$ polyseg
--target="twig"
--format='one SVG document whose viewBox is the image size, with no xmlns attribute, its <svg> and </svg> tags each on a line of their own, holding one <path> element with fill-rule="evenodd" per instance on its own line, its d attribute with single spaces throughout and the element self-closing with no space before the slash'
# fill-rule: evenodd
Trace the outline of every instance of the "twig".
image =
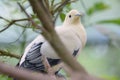
<svg viewBox="0 0 120 80">
<path fill-rule="evenodd" d="M 17 42 L 21 37 L 24 33 L 26 29 L 27 28 L 23 28 L 23 30 L 20 34 L 18 38 L 14 41 L 8 43 L 11 44 Z"/>
<path fill-rule="evenodd" d="M 54 5 L 53 4 L 53 8 L 55 8 L 61 4 L 63 2 L 59 2 Z"/>
<path fill-rule="evenodd" d="M 53 6 L 55 1 L 56 0 L 52 0 L 51 2 L 51 6 Z"/>
<path fill-rule="evenodd" d="M 59 15 L 62 11 L 63 10 L 59 10 L 54 19 L 54 25 Z"/>
<path fill-rule="evenodd" d="M 26 18 L 13 20 L 11 21 L 7 19 L 0 16 L 0 18 L 6 21 L 7 23 L 8 21 L 10 25 L 11 22 L 14 22 L 12 25 L 15 24 L 15 25 L 25 28 L 23 27 L 27 28 L 26 27 L 15 22 L 28 21 L 28 19 Z"/>
<path fill-rule="evenodd" d="M 12 21 L 17 21 L 15 22 L 19 21 L 23 21 L 30 20 L 28 18 L 25 18 L 21 19 L 16 19 Z M 0 17 L 0 18 L 8 22 L 10 22 L 10 21 L 6 19 L 1 16 Z"/>
<path fill-rule="evenodd" d="M 17 3 L 22 11 L 23 11 L 28 18 L 31 19 L 31 18 L 25 10 L 20 3 Z"/>
<path fill-rule="evenodd" d="M 55 13 L 60 10 L 64 8 L 63 7 L 67 4 L 69 4 L 67 3 L 71 0 L 66 0 L 60 4 L 54 11 L 54 13 Z"/>
<path fill-rule="evenodd" d="M 9 23 L 4 29 L 0 30 L 0 33 L 4 31 L 10 27 L 13 23 Z"/>
<path fill-rule="evenodd" d="M 0 50 L 0 56 L 4 56 L 13 57 L 19 59 L 22 57 L 16 54 L 11 53 L 3 50 Z"/>
<path fill-rule="evenodd" d="M 25 10 L 19 2 L 18 4 L 21 9 L 29 19 L 29 20 L 35 28 L 39 29 L 46 32 L 46 30 L 40 26 L 35 23 L 31 17 Z"/>
<path fill-rule="evenodd" d="M 50 10 L 50 8 L 49 1 L 47 0 L 43 0 L 47 9 Z"/>
<path fill-rule="evenodd" d="M 4 29 L 0 30 L 0 33 L 4 31 L 10 27 L 11 25 L 16 24 L 15 22 L 24 21 L 29 20 L 27 18 L 14 20 L 10 21 L 4 18 L 1 18 L 8 22 L 10 22 Z M 18 25 L 19 24 L 17 24 L 17 25 Z M 21 25 L 20 24 L 20 26 L 21 26 Z"/>
<path fill-rule="evenodd" d="M 54 24 L 56 21 L 59 15 L 61 13 L 63 8 L 68 4 L 77 1 L 77 0 L 65 0 L 64 2 L 61 2 L 56 5 L 59 5 L 58 7 L 55 9 L 53 14 L 57 13 L 54 19 Z M 60 5 L 59 4 L 60 4 Z"/>
<path fill-rule="evenodd" d="M 52 16 L 54 16 L 54 4 L 55 0 L 52 0 L 50 5 L 50 9 L 49 10 Z"/>
<path fill-rule="evenodd" d="M 78 1 L 76 0 L 65 0 L 64 2 L 60 2 L 60 4 L 56 9 L 55 7 L 54 13 L 55 13 L 61 9 L 63 9 L 63 7 L 70 3 Z"/>
</svg>

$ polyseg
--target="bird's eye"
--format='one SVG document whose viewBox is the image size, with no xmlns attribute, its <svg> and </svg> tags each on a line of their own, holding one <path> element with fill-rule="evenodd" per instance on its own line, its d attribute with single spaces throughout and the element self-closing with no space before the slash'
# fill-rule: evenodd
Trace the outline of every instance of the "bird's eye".
<svg viewBox="0 0 120 80">
<path fill-rule="evenodd" d="M 71 15 L 69 15 L 69 18 L 71 18 Z"/>
</svg>

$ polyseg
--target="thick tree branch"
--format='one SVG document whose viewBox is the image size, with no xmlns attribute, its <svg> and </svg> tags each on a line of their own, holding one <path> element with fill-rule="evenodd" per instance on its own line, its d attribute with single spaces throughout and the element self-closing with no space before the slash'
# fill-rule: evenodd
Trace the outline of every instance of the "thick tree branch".
<svg viewBox="0 0 120 80">
<path fill-rule="evenodd" d="M 64 80 L 62 78 L 56 77 L 58 79 L 54 79 L 54 76 L 52 75 L 47 75 L 35 72 L 24 69 L 20 68 L 22 69 L 15 67 L 11 66 L 7 64 L 5 64 L 1 62 L 0 63 L 0 73 L 8 75 L 17 79 L 18 80 Z M 81 75 L 83 74 L 75 73 L 74 71 L 70 72 L 70 71 L 68 72 L 72 75 L 70 79 L 71 80 L 102 80 L 104 79 L 97 78 L 93 76 L 89 76 L 91 75 L 87 76 L 84 75 L 82 76 Z M 83 77 L 84 76 L 85 77 Z"/>
<path fill-rule="evenodd" d="M 19 59 L 22 57 L 20 56 L 15 54 L 2 50 L 0 50 L 0 56 L 4 56 L 13 57 Z"/>
<path fill-rule="evenodd" d="M 0 72 L 3 74 L 5 74 L 13 77 L 19 80 L 54 80 L 52 76 L 51 75 L 47 75 L 35 72 L 26 70 L 27 69 L 22 69 L 15 67 L 13 67 L 9 65 L 5 64 L 1 62 L 0 63 Z M 57 80 L 61 80 L 61 78 L 57 78 Z"/>
</svg>

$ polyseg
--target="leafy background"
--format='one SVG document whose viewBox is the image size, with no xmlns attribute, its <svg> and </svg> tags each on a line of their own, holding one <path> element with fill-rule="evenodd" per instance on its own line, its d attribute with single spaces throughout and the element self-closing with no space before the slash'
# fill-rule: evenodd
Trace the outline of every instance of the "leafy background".
<svg viewBox="0 0 120 80">
<path fill-rule="evenodd" d="M 87 38 L 88 38 L 86 46 L 78 58 L 78 61 L 86 68 L 88 72 L 92 74 L 106 79 L 107 80 L 120 80 L 120 34 L 120 9 L 119 11 L 120 5 L 120 0 L 78 0 L 77 2 L 67 5 L 62 12 L 57 20 L 56 25 L 61 25 L 65 17 L 65 15 L 69 10 L 74 9 L 80 10 L 80 11 L 84 13 L 84 15 L 81 19 L 86 29 L 87 33 Z M 0 32 L 0 49 L 1 49 L 14 53 L 21 55 L 22 55 L 23 52 L 25 47 L 29 43 L 39 34 L 35 32 L 33 28 L 22 28 L 15 25 L 13 25 L 8 29 L 3 32 Z M 19 0 L 14 0 L 8 1 L 10 0 L 3 0 L 5 1 L 0 1 L 0 6 L 1 4 L 0 11 L 0 16 L 4 17 L 9 20 L 23 18 L 25 17 L 23 13 L 20 11 L 18 5 L 15 3 Z M 14 58 L 4 56 L 0 56 L 0 60 L 6 63 L 8 63 L 12 65 L 15 65 L 20 61 Z M 24 6 L 28 9 L 26 9 L 28 13 L 29 13 L 32 15 L 32 11 L 28 4 L 27 0 L 21 0 L 20 3 L 24 4 Z M 0 20 L 0 30 L 4 28 L 4 24 L 5 25 L 9 23 L 1 19 Z M 11 79 L 4 75 L 0 75 L 0 80 L 11 80 Z M 19 24 L 25 25 L 28 26 L 32 26 L 30 25 L 29 25 L 25 22 L 19 22 Z M 36 16 L 34 15 L 32 16 L 34 17 Z M 39 23 L 37 20 L 36 21 Z"/>
</svg>

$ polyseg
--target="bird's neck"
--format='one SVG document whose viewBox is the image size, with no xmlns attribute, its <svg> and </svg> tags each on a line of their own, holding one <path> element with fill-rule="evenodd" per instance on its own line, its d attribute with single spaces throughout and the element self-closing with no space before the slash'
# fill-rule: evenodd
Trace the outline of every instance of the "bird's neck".
<svg viewBox="0 0 120 80">
<path fill-rule="evenodd" d="M 62 24 L 65 26 L 71 26 L 69 25 L 73 26 L 76 25 L 80 25 L 81 23 L 80 19 L 74 20 L 75 21 L 65 19 L 64 23 Z"/>
</svg>

